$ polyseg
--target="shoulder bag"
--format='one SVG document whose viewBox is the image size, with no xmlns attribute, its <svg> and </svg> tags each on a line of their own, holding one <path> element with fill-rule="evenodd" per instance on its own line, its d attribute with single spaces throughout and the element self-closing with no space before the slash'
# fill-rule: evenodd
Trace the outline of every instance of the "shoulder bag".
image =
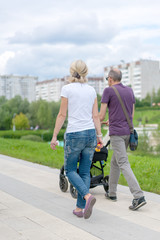
<svg viewBox="0 0 160 240">
<path fill-rule="evenodd" d="M 128 123 L 130 130 L 130 134 L 129 147 L 131 151 L 135 151 L 137 149 L 138 145 L 138 135 L 135 129 L 134 129 L 129 117 L 127 111 L 120 95 L 117 89 L 117 87 L 116 89 L 113 85 L 112 87 L 116 94 L 118 98 L 124 113 Z"/>
</svg>

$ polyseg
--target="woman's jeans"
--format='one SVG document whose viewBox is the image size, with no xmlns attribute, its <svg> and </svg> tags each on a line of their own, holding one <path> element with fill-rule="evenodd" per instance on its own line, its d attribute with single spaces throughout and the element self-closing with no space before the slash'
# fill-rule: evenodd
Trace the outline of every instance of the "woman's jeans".
<svg viewBox="0 0 160 240">
<path fill-rule="evenodd" d="M 64 169 L 65 167 L 66 174 L 70 182 L 77 190 L 78 194 L 77 203 L 77 207 L 82 209 L 86 207 L 85 206 L 86 201 L 84 200 L 84 196 L 89 193 L 90 183 L 90 169 L 95 148 L 97 143 L 95 129 L 90 129 L 88 130 L 84 130 L 84 131 L 68 133 L 66 134 L 65 147 L 65 158 Z M 79 169 L 78 174 L 77 171 L 77 166 Z M 79 168 L 78 165 L 78 161 L 79 163 Z"/>
</svg>

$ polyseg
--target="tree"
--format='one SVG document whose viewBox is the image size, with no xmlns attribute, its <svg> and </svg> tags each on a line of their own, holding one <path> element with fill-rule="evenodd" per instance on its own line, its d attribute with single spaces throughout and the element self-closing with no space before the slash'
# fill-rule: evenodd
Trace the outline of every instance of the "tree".
<svg viewBox="0 0 160 240">
<path fill-rule="evenodd" d="M 160 103 L 160 88 L 159 88 L 156 95 L 156 103 Z"/>
<path fill-rule="evenodd" d="M 26 129 L 30 127 L 29 125 L 29 121 L 25 114 L 21 113 L 18 115 L 17 114 L 13 120 L 12 118 L 12 124 L 15 125 L 16 129 L 18 130 L 22 130 Z"/>
<path fill-rule="evenodd" d="M 6 130 L 10 129 L 11 125 L 11 118 L 12 120 L 10 112 L 2 106 L 0 106 L 0 130 L 4 130 L 8 129 Z"/>
<path fill-rule="evenodd" d="M 98 109 L 100 112 L 101 101 L 102 95 L 101 97 L 98 93 L 97 95 L 97 99 L 98 105 Z"/>
<path fill-rule="evenodd" d="M 4 104 L 7 100 L 5 97 L 6 96 L 1 96 L 0 99 L 0 106 Z"/>
<path fill-rule="evenodd" d="M 42 128 L 48 128 L 48 123 L 50 122 L 51 116 L 51 112 L 49 112 L 49 103 L 47 102 L 48 101 L 40 100 L 40 104 L 38 109 L 37 111 L 38 123 L 39 123 L 38 125 Z"/>
</svg>

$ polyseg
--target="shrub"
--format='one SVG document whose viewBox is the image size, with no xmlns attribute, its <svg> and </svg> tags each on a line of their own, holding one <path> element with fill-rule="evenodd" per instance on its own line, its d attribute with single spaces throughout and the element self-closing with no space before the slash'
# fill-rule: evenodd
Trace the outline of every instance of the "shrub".
<svg viewBox="0 0 160 240">
<path fill-rule="evenodd" d="M 43 141 L 49 142 L 50 141 L 51 141 L 53 133 L 53 130 L 50 130 L 46 131 L 41 129 L 41 130 L 34 131 L 32 130 L 18 130 L 14 131 L 10 130 L 7 131 L 3 130 L 5 131 L 0 131 L 0 137 L 6 138 L 19 139 L 23 136 L 30 135 L 36 135 L 41 137 Z M 65 129 L 61 129 L 59 133 L 57 138 L 59 141 L 63 141 L 64 137 L 64 134 L 66 130 Z"/>
<path fill-rule="evenodd" d="M 47 142 L 51 141 L 53 135 L 53 131 L 45 131 L 47 132 L 43 132 L 42 137 L 42 139 L 45 141 L 49 141 Z M 57 138 L 59 141 L 63 141 L 64 139 L 64 134 L 66 130 L 65 129 L 61 129 L 57 137 Z"/>
<path fill-rule="evenodd" d="M 155 151 L 158 153 L 160 153 L 160 145 L 159 143 L 156 147 Z"/>
<path fill-rule="evenodd" d="M 15 139 L 19 139 L 23 136 L 30 135 L 34 135 L 41 136 L 42 132 L 43 131 L 37 130 L 39 131 L 24 130 L 18 130 L 14 131 L 10 130 L 7 131 L 3 130 L 5 131 L 0 131 L 0 137 L 7 138 Z"/>
<path fill-rule="evenodd" d="M 27 140 L 39 142 L 43 142 L 42 138 L 40 136 L 32 135 L 25 135 L 27 136 L 23 136 L 22 135 L 21 140 Z"/>
</svg>

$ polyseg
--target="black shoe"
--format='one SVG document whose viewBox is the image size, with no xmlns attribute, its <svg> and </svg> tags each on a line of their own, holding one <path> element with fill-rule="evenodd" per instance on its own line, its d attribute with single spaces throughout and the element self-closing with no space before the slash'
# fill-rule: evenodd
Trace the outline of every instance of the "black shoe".
<svg viewBox="0 0 160 240">
<path fill-rule="evenodd" d="M 139 209 L 141 207 L 146 204 L 146 202 L 144 196 L 142 197 L 137 199 L 133 199 L 132 204 L 133 205 L 129 206 L 129 209 L 134 211 L 135 210 Z"/>
<path fill-rule="evenodd" d="M 112 201 L 117 201 L 117 197 L 115 196 L 109 196 L 109 193 L 106 193 L 105 196 L 106 198 Z"/>
</svg>

